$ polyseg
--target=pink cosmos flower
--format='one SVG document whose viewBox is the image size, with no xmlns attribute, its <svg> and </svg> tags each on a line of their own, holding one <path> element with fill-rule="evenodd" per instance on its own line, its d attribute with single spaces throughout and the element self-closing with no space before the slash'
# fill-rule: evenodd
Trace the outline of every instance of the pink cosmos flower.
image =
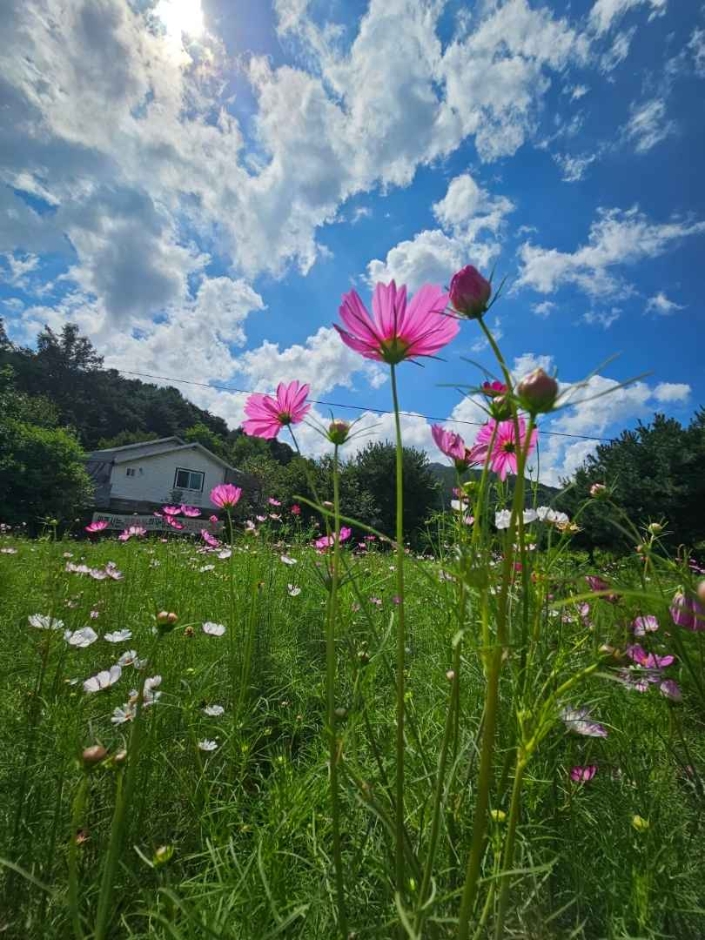
<svg viewBox="0 0 705 940">
<path fill-rule="evenodd" d="M 277 500 L 276 498 L 270 497 L 269 497 L 267 501 L 269 505 L 277 507 L 281 506 L 281 501 Z"/>
<path fill-rule="evenodd" d="M 589 575 L 584 578 L 592 591 L 599 592 L 608 590 L 610 586 L 608 582 L 598 576 L 591 576 Z M 603 595 L 603 599 L 611 603 L 616 603 L 618 600 L 618 596 L 612 593 L 612 594 Z"/>
<path fill-rule="evenodd" d="M 184 530 L 184 525 L 176 519 L 173 515 L 165 514 L 163 518 L 167 525 L 176 530 Z"/>
<path fill-rule="evenodd" d="M 275 397 L 258 393 L 250 395 L 245 405 L 245 412 L 248 419 L 243 424 L 243 430 L 247 435 L 268 439 L 274 439 L 283 427 L 301 422 L 311 408 L 305 401 L 311 386 L 294 381 L 288 384 L 280 383 L 277 388 Z"/>
<path fill-rule="evenodd" d="M 89 533 L 96 533 L 102 531 L 108 527 L 109 522 L 105 520 L 100 520 L 92 522 L 85 527 L 85 531 Z"/>
<path fill-rule="evenodd" d="M 133 537 L 141 538 L 147 535 L 147 530 L 143 527 L 134 525 L 127 528 L 118 536 L 118 539 L 122 541 L 127 541 Z"/>
<path fill-rule="evenodd" d="M 187 517 L 194 518 L 198 518 L 201 514 L 201 510 L 196 507 L 182 504 L 180 508 L 183 515 Z"/>
<path fill-rule="evenodd" d="M 213 536 L 207 529 L 202 529 L 200 533 L 203 540 L 206 544 L 213 548 L 217 548 L 220 547 L 220 543 L 218 539 Z"/>
<path fill-rule="evenodd" d="M 518 418 L 519 440 L 517 444 L 515 422 L 511 420 L 496 422 L 493 418 L 479 430 L 473 450 L 476 462 L 484 460 L 491 443 L 492 447 L 490 454 L 490 467 L 504 481 L 508 473 L 517 474 L 517 456 L 519 448 L 526 448 L 526 423 L 524 417 Z M 527 456 L 535 449 L 538 433 L 534 428 L 528 448 Z"/>
<path fill-rule="evenodd" d="M 332 546 L 335 542 L 335 534 L 331 534 L 330 536 L 324 536 L 314 541 L 315 547 L 320 550 L 324 550 Z M 350 538 L 352 531 L 349 527 L 342 526 L 340 530 L 340 543 Z"/>
<path fill-rule="evenodd" d="M 705 630 L 705 608 L 695 596 L 678 590 L 671 601 L 670 612 L 674 624 L 694 632 Z"/>
<path fill-rule="evenodd" d="M 164 515 L 173 517 L 179 515 L 182 511 L 181 507 L 173 506 L 162 506 L 162 512 Z"/>
<path fill-rule="evenodd" d="M 300 506 L 297 504 L 293 504 L 290 509 L 291 514 L 296 516 L 300 515 L 302 511 Z"/>
<path fill-rule="evenodd" d="M 580 783 L 586 783 L 593 779 L 597 771 L 597 765 L 587 765 L 582 767 L 578 766 L 573 767 L 570 772 L 570 779 L 575 782 Z"/>
<path fill-rule="evenodd" d="M 357 292 L 353 290 L 343 296 L 339 314 L 345 326 L 334 325 L 347 346 L 360 353 L 366 358 L 394 365 L 404 360 L 424 356 L 432 356 L 451 341 L 459 331 L 457 319 L 445 312 L 448 304 L 448 296 L 439 286 L 423 285 L 408 303 L 406 286 L 397 287 L 394 279 L 387 285 L 378 282 L 374 290 L 371 316 Z"/>
<path fill-rule="evenodd" d="M 241 498 L 242 493 L 242 489 L 231 484 L 220 484 L 212 489 L 210 493 L 210 501 L 215 505 L 223 509 L 231 509 L 235 507 Z"/>
<path fill-rule="evenodd" d="M 676 660 L 672 655 L 658 656 L 657 654 L 649 653 L 639 644 L 632 644 L 626 647 L 626 655 L 634 662 L 646 669 L 662 669 L 672 664 Z"/>
<path fill-rule="evenodd" d="M 456 433 L 447 430 L 435 423 L 431 428 L 434 441 L 443 454 L 453 460 L 459 472 L 464 470 L 473 463 L 480 462 L 484 457 L 480 458 L 477 448 L 468 449 L 462 437 Z"/>
</svg>

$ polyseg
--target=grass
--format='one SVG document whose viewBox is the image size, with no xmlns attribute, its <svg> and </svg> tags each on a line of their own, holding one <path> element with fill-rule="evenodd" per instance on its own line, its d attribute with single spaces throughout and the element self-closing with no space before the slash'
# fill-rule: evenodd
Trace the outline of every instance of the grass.
<svg viewBox="0 0 705 940">
<path fill-rule="evenodd" d="M 0 929 L 6 937 L 100 937 L 97 909 L 106 907 L 105 936 L 133 938 L 327 938 L 336 936 L 337 915 L 329 784 L 330 735 L 326 731 L 326 613 L 329 595 L 325 559 L 294 534 L 238 537 L 231 558 L 201 554 L 187 538 L 140 542 L 1 539 L 15 554 L 0 554 L 0 708 Z M 679 662 L 668 671 L 683 687 L 683 703 L 668 702 L 654 687 L 642 695 L 614 681 L 614 664 L 600 646 L 625 647 L 627 625 L 637 613 L 656 613 L 662 625 L 650 648 L 671 649 L 666 605 L 625 593 L 618 605 L 593 597 L 589 629 L 570 598 L 585 593 L 586 558 L 556 551 L 536 554 L 527 623 L 541 623 L 541 636 L 529 648 L 513 638 L 502 654 L 488 832 L 469 936 L 493 936 L 503 882 L 510 890 L 502 936 L 540 940 L 705 937 L 703 806 L 703 711 L 694 680 Z M 337 603 L 335 725 L 340 751 L 341 850 L 350 937 L 455 937 L 476 799 L 488 661 L 475 594 L 500 582 L 499 566 L 463 572 L 462 562 L 439 546 L 436 559 L 407 557 L 406 568 L 405 890 L 395 893 L 396 557 L 383 549 L 355 555 L 346 547 Z M 109 721 L 144 675 L 128 665 L 113 688 L 86 695 L 80 682 L 116 661 L 127 648 L 152 657 L 146 672 L 162 677 L 160 701 L 141 712 L 139 748 L 120 761 L 134 726 Z M 586 705 L 610 732 L 604 740 L 567 734 L 556 713 L 561 704 Z M 32 629 L 27 618 L 36 612 L 62 619 L 67 630 L 92 625 L 101 638 L 86 649 L 69 648 L 60 631 Z M 507 873 L 506 838 L 517 755 L 532 739 L 516 814 L 516 844 Z M 116 807 L 132 787 L 113 874 L 104 882 Z M 65 572 L 66 560 L 98 568 L 113 560 L 125 577 L 118 581 Z M 601 573 L 643 594 L 636 563 L 624 561 Z M 583 785 L 570 782 L 570 767 L 597 763 L 595 779 Z M 702 672 L 702 636 L 684 635 L 690 661 Z M 106 760 L 86 768 L 81 752 L 95 743 L 108 749 Z M 518 618 L 524 602 L 520 572 L 510 588 L 511 614 Z M 132 631 L 131 641 L 111 646 L 101 636 L 124 627 Z M 553 701 L 553 692 L 591 666 L 594 673 Z M 160 610 L 179 615 L 173 631 L 156 631 Z M 204 620 L 226 625 L 222 638 L 203 634 Z M 419 899 L 434 837 L 429 896 Z M 221 718 L 203 714 L 209 703 L 225 707 Z M 465 624 L 459 655 L 457 643 L 459 615 Z M 203 740 L 216 740 L 216 751 L 199 750 Z M 439 754 L 447 746 L 438 788 Z M 649 823 L 637 831 L 635 814 Z"/>
</svg>

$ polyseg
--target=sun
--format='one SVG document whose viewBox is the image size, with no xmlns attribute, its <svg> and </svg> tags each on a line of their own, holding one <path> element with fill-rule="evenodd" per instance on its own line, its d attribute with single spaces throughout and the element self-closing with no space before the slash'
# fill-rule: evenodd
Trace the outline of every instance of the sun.
<svg viewBox="0 0 705 940">
<path fill-rule="evenodd" d="M 193 38 L 200 36 L 204 31 L 205 27 L 201 5 L 201 0 L 160 0 L 154 9 L 154 14 L 161 20 L 169 37 L 173 39 L 180 40 L 183 35 Z"/>
</svg>

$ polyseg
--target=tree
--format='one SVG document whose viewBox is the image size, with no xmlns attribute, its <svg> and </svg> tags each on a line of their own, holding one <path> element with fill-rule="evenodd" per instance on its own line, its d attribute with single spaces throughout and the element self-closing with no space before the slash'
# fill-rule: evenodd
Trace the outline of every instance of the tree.
<svg viewBox="0 0 705 940">
<path fill-rule="evenodd" d="M 51 425 L 55 418 L 55 412 L 45 400 L 18 393 L 11 384 L 12 374 L 5 368 L 0 375 L 0 519 L 11 524 L 26 522 L 33 528 L 47 517 L 69 520 L 83 510 L 90 500 L 92 485 L 85 468 L 83 451 L 75 435 L 68 431 Z"/>
<path fill-rule="evenodd" d="M 395 532 L 396 507 L 396 454 L 394 444 L 377 442 L 369 444 L 346 465 L 342 477 L 361 494 L 366 494 L 365 503 L 352 515 L 390 535 Z M 404 484 L 403 489 L 404 506 L 403 519 L 405 538 L 413 542 L 419 535 L 427 518 L 437 502 L 437 482 L 429 466 L 429 460 L 424 452 L 411 448 L 404 448 L 403 457 Z"/>
<path fill-rule="evenodd" d="M 683 426 L 676 420 L 657 413 L 650 424 L 640 423 L 634 431 L 625 431 L 616 441 L 600 445 L 576 473 L 572 487 L 559 497 L 559 507 L 573 515 L 587 497 L 592 483 L 605 483 L 613 493 L 613 499 L 634 524 L 642 526 L 652 521 L 667 520 L 667 537 L 675 544 L 695 545 L 705 539 L 705 483 L 703 471 L 705 456 L 705 410 L 699 409 L 688 428 Z M 579 520 L 584 529 L 577 543 L 589 548 L 597 546 L 615 550 L 634 550 L 633 539 L 627 537 L 614 523 L 622 524 L 611 505 L 592 499 Z"/>
<path fill-rule="evenodd" d="M 221 457 L 225 457 L 226 446 L 221 436 L 218 435 L 201 422 L 199 422 L 186 429 L 183 435 L 184 440 L 190 443 L 198 443 L 212 452 Z"/>
</svg>

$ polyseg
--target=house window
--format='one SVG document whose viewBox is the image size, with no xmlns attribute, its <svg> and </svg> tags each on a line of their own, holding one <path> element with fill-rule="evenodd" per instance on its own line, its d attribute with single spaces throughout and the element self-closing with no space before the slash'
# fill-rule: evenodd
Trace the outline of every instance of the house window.
<svg viewBox="0 0 705 940">
<path fill-rule="evenodd" d="M 136 469 L 134 468 L 129 468 L 129 466 L 126 470 L 126 476 L 130 477 L 134 477 L 136 474 Z"/>
<path fill-rule="evenodd" d="M 194 471 L 186 469 L 177 468 L 175 476 L 174 488 L 178 490 L 188 490 L 201 492 L 203 489 L 204 477 L 204 473 L 200 471 Z"/>
</svg>

